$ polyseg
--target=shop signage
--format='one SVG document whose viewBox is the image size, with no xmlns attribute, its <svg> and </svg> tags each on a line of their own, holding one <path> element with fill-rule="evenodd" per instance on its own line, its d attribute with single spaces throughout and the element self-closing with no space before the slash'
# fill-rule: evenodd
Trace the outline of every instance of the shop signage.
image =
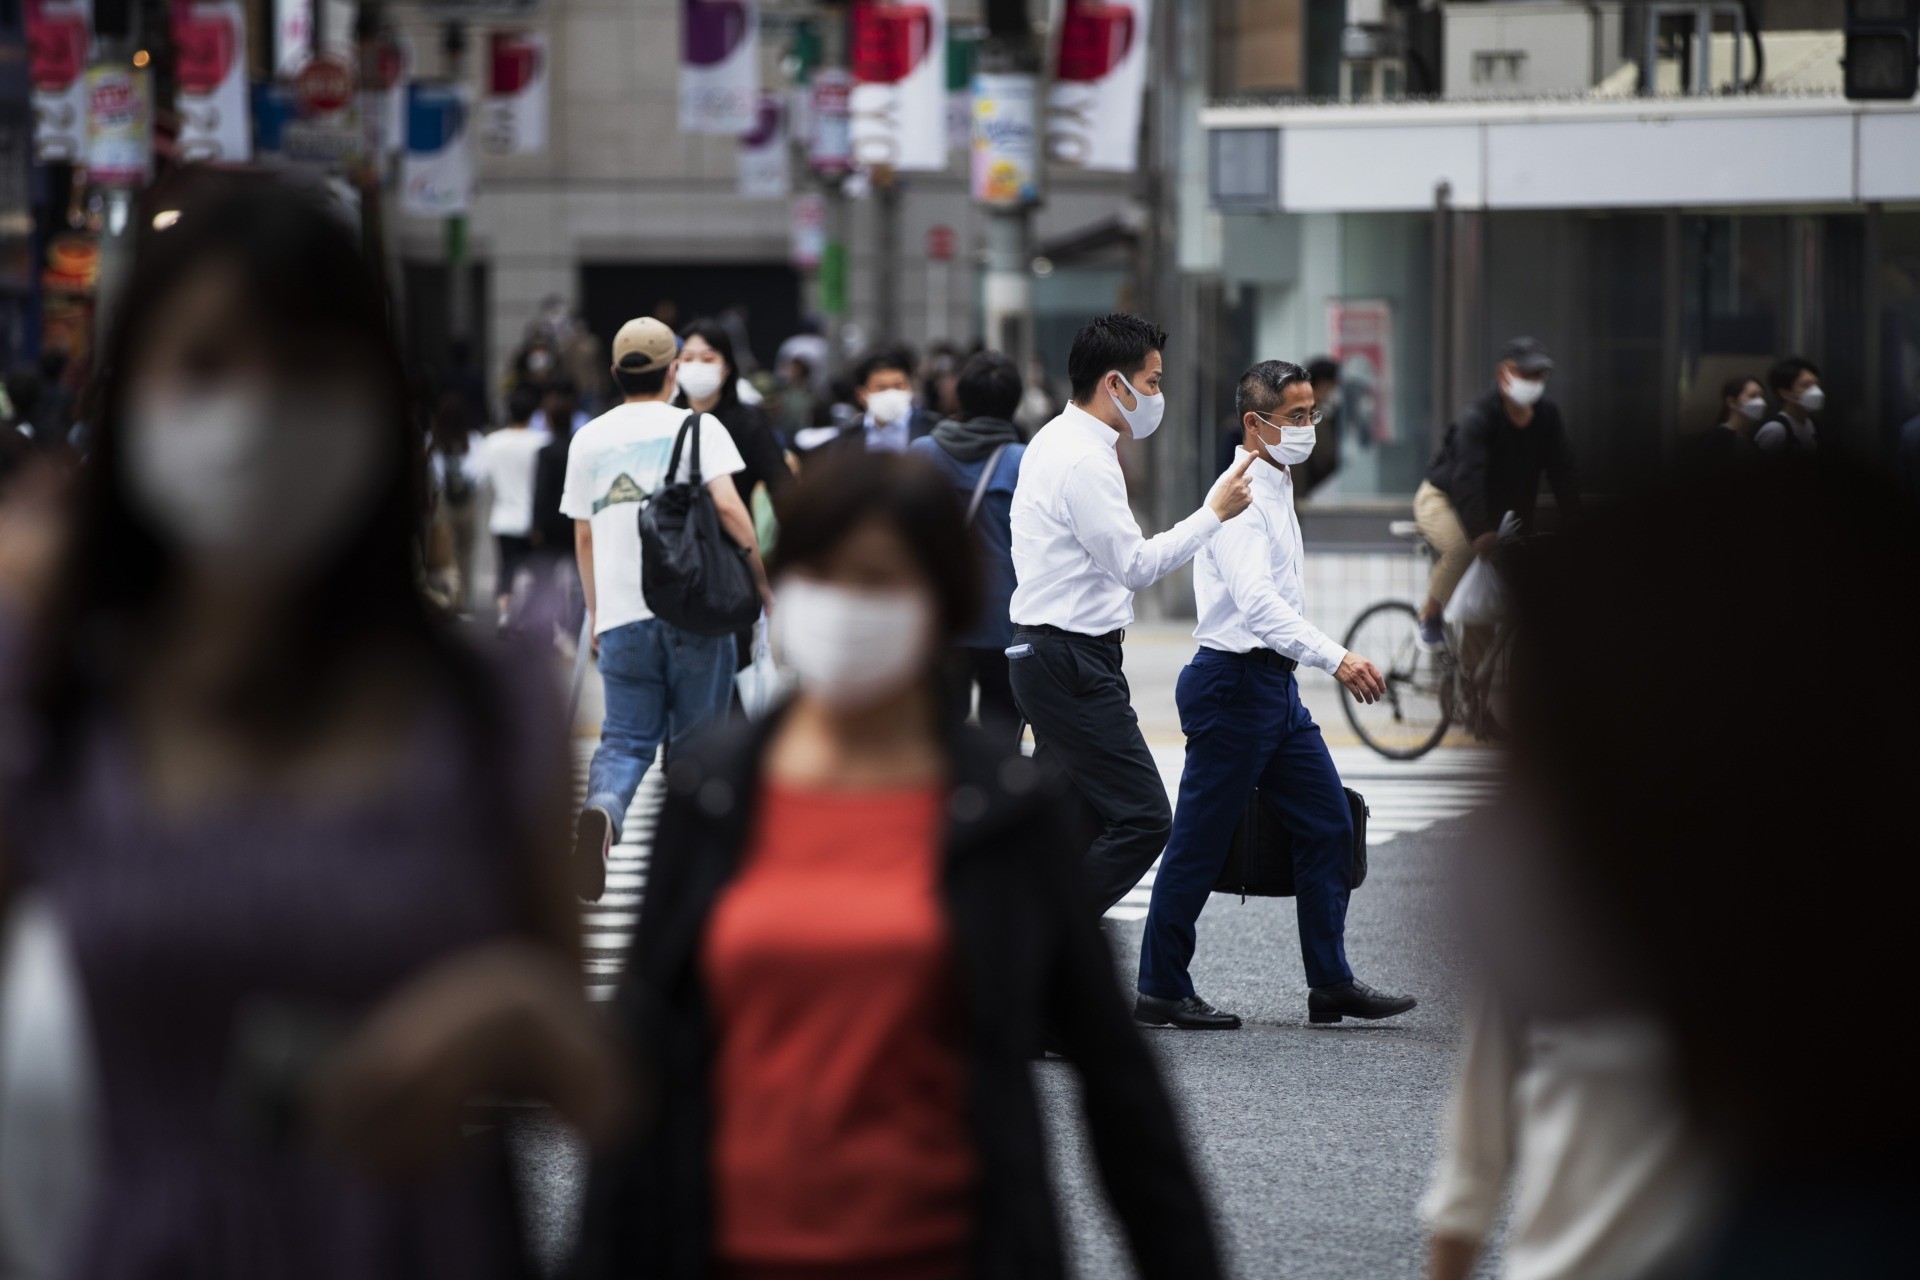
<svg viewBox="0 0 1920 1280">
<path fill-rule="evenodd" d="M 143 186 L 151 177 L 153 156 L 151 82 L 146 71 L 124 66 L 98 66 L 87 71 L 88 157 L 89 180 L 97 186 L 129 188 Z"/>
<path fill-rule="evenodd" d="M 975 76 L 973 98 L 972 161 L 972 196 L 975 201 L 998 207 L 1017 207 L 1038 201 L 1037 79 L 1027 74 L 982 72 Z"/>
<path fill-rule="evenodd" d="M 810 167 L 817 173 L 828 175 L 844 174 L 852 168 L 850 102 L 852 78 L 845 70 L 822 69 L 815 72 L 811 91 L 810 132 L 808 136 Z"/>
</svg>

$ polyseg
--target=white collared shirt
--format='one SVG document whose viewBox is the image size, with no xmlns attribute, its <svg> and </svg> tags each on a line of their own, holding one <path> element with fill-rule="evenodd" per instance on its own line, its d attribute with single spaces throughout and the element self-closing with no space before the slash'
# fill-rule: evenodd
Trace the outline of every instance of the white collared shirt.
<svg viewBox="0 0 1920 1280">
<path fill-rule="evenodd" d="M 1347 651 L 1305 619 L 1303 543 L 1293 501 L 1291 473 L 1260 459 L 1249 468 L 1253 498 L 1250 508 L 1232 521 L 1200 553 L 1195 561 L 1194 582 L 1199 623 L 1193 635 L 1203 647 L 1228 652 L 1247 652 L 1264 647 L 1305 665 L 1334 672 Z M 1235 465 L 1248 451 L 1236 447 Z"/>
<path fill-rule="evenodd" d="M 866 435 L 865 443 L 868 450 L 874 452 L 906 452 L 910 441 L 910 421 L 912 409 L 891 423 L 883 425 L 877 423 L 870 413 L 865 416 L 863 424 Z"/>
<path fill-rule="evenodd" d="M 1012 553 L 1017 582 L 1010 604 L 1011 620 L 1018 626 L 1048 625 L 1088 635 L 1102 635 L 1133 622 L 1133 595 L 1188 561 L 1222 526 L 1206 505 L 1155 538 L 1144 538 L 1133 515 L 1117 453 L 1117 432 L 1072 403 L 1034 436 L 1025 453 L 1011 509 Z"/>
</svg>

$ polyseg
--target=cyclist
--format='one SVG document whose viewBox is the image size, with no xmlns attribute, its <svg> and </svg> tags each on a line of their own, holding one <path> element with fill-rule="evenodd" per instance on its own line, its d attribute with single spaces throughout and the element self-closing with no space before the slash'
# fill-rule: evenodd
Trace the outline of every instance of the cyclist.
<svg viewBox="0 0 1920 1280">
<path fill-rule="evenodd" d="M 1498 545 L 1498 528 L 1504 512 L 1515 512 L 1525 530 L 1531 531 L 1543 471 L 1564 514 L 1577 507 L 1578 495 L 1564 424 L 1557 405 L 1545 397 L 1548 376 L 1555 366 L 1539 339 L 1517 336 L 1503 346 L 1495 371 L 1495 385 L 1451 425 L 1413 501 L 1415 522 L 1435 553 L 1428 598 L 1420 612 L 1420 643 L 1433 651 L 1445 646 L 1441 624 L 1444 607 L 1474 556 L 1492 556 Z"/>
</svg>

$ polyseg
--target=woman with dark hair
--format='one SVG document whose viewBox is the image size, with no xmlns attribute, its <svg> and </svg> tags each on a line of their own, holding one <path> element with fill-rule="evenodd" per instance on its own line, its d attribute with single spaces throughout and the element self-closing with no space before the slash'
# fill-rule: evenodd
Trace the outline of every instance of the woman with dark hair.
<svg viewBox="0 0 1920 1280">
<path fill-rule="evenodd" d="M 731 435 L 746 466 L 733 477 L 743 502 L 752 510 L 752 495 L 756 487 L 765 484 L 769 498 L 778 502 L 794 478 L 766 414 L 760 406 L 743 403 L 738 392 L 739 371 L 731 335 L 719 321 L 702 317 L 688 324 L 681 332 L 682 342 L 675 406 L 715 415 Z"/>
<path fill-rule="evenodd" d="M 1047 1032 L 1079 1065 L 1096 1154 L 1143 1277 L 1217 1276 L 1214 1243 L 1165 1092 L 1119 997 L 1110 955 L 1090 915 L 1055 786 L 1022 756 L 1002 752 L 952 718 L 940 684 L 942 653 L 971 622 L 980 595 L 972 548 L 948 480 L 922 459 L 852 450 L 810 471 L 781 510 L 773 616 L 777 644 L 798 676 L 798 694 L 776 714 L 676 752 L 620 1012 L 643 1056 L 641 1076 L 672 1101 L 592 1171 L 580 1261 L 588 1280 L 622 1277 L 1055 1277 L 1063 1274 L 1029 1065 Z"/>
<path fill-rule="evenodd" d="M 1747 461 L 1759 455 L 1752 441 L 1756 429 L 1767 416 L 1768 402 L 1759 379 L 1749 376 L 1735 376 L 1723 382 L 1721 413 L 1715 425 L 1684 440 L 1677 460 L 1684 469 L 1715 470 Z"/>
<path fill-rule="evenodd" d="M 618 1108 L 620 1071 L 580 995 L 575 919 L 559 850 L 567 797 L 565 729 L 541 683 L 470 650 L 424 602 L 417 580 L 425 463 L 377 279 L 335 211 L 264 178 L 201 178 L 164 197 L 181 215 L 167 230 L 144 230 L 104 354 L 95 439 L 52 595 L 26 601 L 27 653 L 0 698 L 16 750 L 0 775 L 0 887 L 27 885 L 50 904 L 70 940 L 93 1031 L 103 1125 L 102 1167 L 65 1273 L 85 1277 L 503 1277 L 524 1274 L 510 1181 L 497 1138 L 462 1139 L 462 1109 L 476 1094 L 545 1096 L 596 1131 Z"/>
</svg>

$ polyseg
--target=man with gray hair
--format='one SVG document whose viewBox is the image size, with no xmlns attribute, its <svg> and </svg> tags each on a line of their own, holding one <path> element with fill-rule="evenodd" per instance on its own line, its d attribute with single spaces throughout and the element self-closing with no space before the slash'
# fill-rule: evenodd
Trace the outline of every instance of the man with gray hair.
<svg viewBox="0 0 1920 1280">
<path fill-rule="evenodd" d="M 1302 663 L 1329 671 L 1354 697 L 1372 703 L 1386 691 L 1375 664 L 1339 645 L 1305 619 L 1303 545 L 1293 504 L 1293 469 L 1311 457 L 1321 416 L 1308 370 L 1290 362 L 1263 361 L 1243 373 L 1235 396 L 1243 436 L 1232 465 L 1242 467 L 1251 457 L 1252 505 L 1204 545 L 1194 560 L 1199 649 L 1178 680 L 1175 695 L 1188 747 L 1171 831 L 1156 878 L 1142 944 L 1135 1017 L 1140 1024 L 1200 1030 L 1238 1028 L 1241 1020 L 1198 997 L 1189 974 L 1197 919 L 1225 863 L 1231 840 L 1256 785 L 1293 844 L 1295 896 L 1312 1023 L 1392 1016 L 1414 1007 L 1414 998 L 1383 993 L 1355 980 L 1343 950 L 1353 829 L 1347 798 L 1321 733 L 1299 698 L 1296 670 Z"/>
</svg>

